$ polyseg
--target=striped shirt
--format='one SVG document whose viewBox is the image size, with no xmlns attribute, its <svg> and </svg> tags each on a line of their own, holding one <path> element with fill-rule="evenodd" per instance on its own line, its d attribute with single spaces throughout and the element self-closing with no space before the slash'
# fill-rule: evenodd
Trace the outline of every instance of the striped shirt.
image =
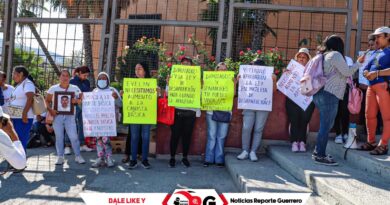
<svg viewBox="0 0 390 205">
<path fill-rule="evenodd" d="M 343 100 L 343 98 L 346 88 L 347 77 L 351 76 L 358 70 L 361 65 L 358 61 L 350 67 L 347 64 L 343 56 L 338 52 L 336 51 L 324 52 L 324 65 L 323 63 L 324 71 L 324 76 L 330 76 L 325 85 L 324 90 L 336 96 L 338 99 Z"/>
</svg>

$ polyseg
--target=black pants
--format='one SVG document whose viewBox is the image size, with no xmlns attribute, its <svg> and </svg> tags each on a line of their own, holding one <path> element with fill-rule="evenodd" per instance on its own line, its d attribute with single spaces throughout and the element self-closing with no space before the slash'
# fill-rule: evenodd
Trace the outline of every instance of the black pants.
<svg viewBox="0 0 390 205">
<path fill-rule="evenodd" d="M 126 140 L 125 155 L 130 156 L 131 154 L 131 133 L 130 126 L 128 126 L 128 134 Z M 142 153 L 142 138 L 139 139 L 138 148 L 138 155 L 141 155 Z M 140 136 L 142 131 L 143 130 L 140 130 Z"/>
<path fill-rule="evenodd" d="M 189 150 L 191 141 L 192 134 L 196 117 L 196 112 L 188 110 L 175 109 L 175 119 L 174 123 L 171 127 L 170 153 L 172 158 L 175 158 L 177 148 L 180 138 L 182 142 L 183 155 L 183 158 L 187 158 Z"/>
<path fill-rule="evenodd" d="M 290 136 L 291 142 L 300 142 L 302 141 L 306 143 L 307 130 L 307 126 L 310 121 L 313 112 L 315 107 L 314 103 L 311 103 L 305 111 L 295 103 L 287 97 L 286 102 L 286 108 L 289 122 L 291 126 L 290 127 Z"/>
<path fill-rule="evenodd" d="M 339 100 L 338 111 L 337 115 L 335 119 L 334 125 L 333 129 L 334 128 L 336 132 L 336 135 L 343 135 L 348 134 L 349 124 L 349 117 L 350 113 L 348 109 L 348 102 L 349 90 L 348 86 L 347 86 L 343 99 L 344 100 Z"/>
</svg>

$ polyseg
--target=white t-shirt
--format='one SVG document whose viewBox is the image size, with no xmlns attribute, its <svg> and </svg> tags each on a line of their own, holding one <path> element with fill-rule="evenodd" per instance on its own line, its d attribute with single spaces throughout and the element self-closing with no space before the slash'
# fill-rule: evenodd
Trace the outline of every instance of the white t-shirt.
<svg viewBox="0 0 390 205">
<path fill-rule="evenodd" d="M 13 92 L 16 89 L 12 86 L 7 84 L 7 89 L 5 90 L 3 90 L 4 101 L 4 105 L 2 107 L 4 113 L 8 113 L 8 107 L 10 104 L 11 100 L 11 96 Z"/>
<path fill-rule="evenodd" d="M 35 86 L 31 81 L 26 78 L 24 81 L 17 85 L 13 92 L 12 93 L 10 105 L 13 106 L 21 107 L 25 107 L 26 103 L 27 103 L 27 98 L 26 93 L 33 92 L 31 93 L 35 93 Z M 29 119 L 33 119 L 34 115 L 32 111 L 32 108 L 30 108 L 27 115 Z M 11 116 L 11 118 L 15 118 L 17 117 Z"/>
<path fill-rule="evenodd" d="M 77 86 L 70 84 L 69 85 L 68 89 L 67 89 L 60 87 L 60 84 L 56 84 L 49 88 L 50 89 L 46 92 L 49 94 L 53 95 L 52 100 L 52 106 L 54 109 L 54 105 L 55 99 L 54 100 L 55 94 L 55 92 L 71 92 L 75 93 L 75 98 L 78 99 L 81 92 L 81 91 Z M 69 104 L 71 104 L 71 99 L 68 100 Z M 60 108 L 61 105 L 59 105 L 58 108 Z M 61 111 L 63 109 L 58 109 Z M 75 113 L 75 108 L 74 111 Z M 60 95 L 59 97 L 61 97 Z"/>
<path fill-rule="evenodd" d="M 6 159 L 6 161 L 10 163 L 13 167 L 17 169 L 21 169 L 25 168 L 26 164 L 26 154 L 22 145 L 20 141 L 16 141 L 12 142 L 8 135 L 2 130 L 0 128 L 0 155 Z"/>
</svg>

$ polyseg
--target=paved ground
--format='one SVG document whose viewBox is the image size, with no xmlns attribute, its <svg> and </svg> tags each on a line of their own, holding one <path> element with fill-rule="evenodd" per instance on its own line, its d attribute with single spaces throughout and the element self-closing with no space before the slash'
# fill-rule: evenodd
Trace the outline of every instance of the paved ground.
<svg viewBox="0 0 390 205">
<path fill-rule="evenodd" d="M 177 188 L 213 188 L 220 192 L 239 192 L 226 169 L 214 167 L 204 168 L 201 161 L 192 161 L 192 168 L 185 168 L 181 165 L 173 169 L 168 167 L 168 161 L 152 159 L 150 161 L 152 169 L 146 170 L 140 166 L 134 170 L 130 170 L 120 162 L 122 155 L 113 155 L 117 163 L 115 168 L 99 168 L 101 169 L 90 168 L 90 165 L 96 157 L 96 153 L 82 153 L 88 164 L 83 165 L 79 165 L 74 162 L 74 155 L 67 156 L 67 161 L 64 166 L 55 166 L 55 152 L 54 148 L 40 148 L 28 150 L 28 168 L 22 173 L 0 176 L 2 183 L 0 190 L 0 204 L 82 204 L 82 201 L 78 194 L 83 191 L 92 192 L 128 193 L 133 192 L 143 193 L 152 192 L 160 192 L 167 193 L 172 191 Z M 0 170 L 4 170 L 6 165 L 0 158 Z"/>
</svg>

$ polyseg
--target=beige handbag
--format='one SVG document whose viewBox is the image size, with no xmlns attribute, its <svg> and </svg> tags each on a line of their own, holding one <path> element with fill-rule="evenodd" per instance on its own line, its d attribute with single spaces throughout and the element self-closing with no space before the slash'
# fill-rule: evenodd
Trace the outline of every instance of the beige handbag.
<svg viewBox="0 0 390 205">
<path fill-rule="evenodd" d="M 6 113 L 12 117 L 10 118 L 22 118 L 22 116 L 24 108 L 23 107 L 15 106 L 11 106 L 11 105 L 7 107 L 8 113 Z"/>
<path fill-rule="evenodd" d="M 35 94 L 33 98 L 33 103 L 32 108 L 34 115 L 39 115 L 43 113 L 47 112 L 47 108 L 45 100 L 43 96 L 44 95 L 39 94 Z"/>
</svg>

